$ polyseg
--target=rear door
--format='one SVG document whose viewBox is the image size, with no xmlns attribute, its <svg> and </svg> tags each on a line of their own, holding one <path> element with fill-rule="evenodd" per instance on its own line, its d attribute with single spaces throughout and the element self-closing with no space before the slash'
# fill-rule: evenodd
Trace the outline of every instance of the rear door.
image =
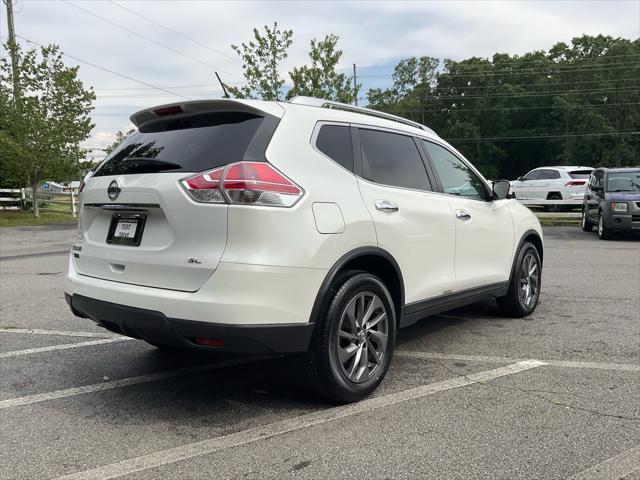
<svg viewBox="0 0 640 480">
<path fill-rule="evenodd" d="M 362 198 L 374 221 L 379 247 L 390 253 L 398 262 L 403 276 L 405 289 L 405 300 L 407 304 L 441 295 L 453 289 L 455 281 L 453 269 L 454 247 L 454 226 L 453 217 L 446 200 L 442 195 L 433 192 L 426 168 L 415 140 L 410 136 L 392 132 L 365 128 L 354 129 L 354 137 L 362 164 L 362 177 L 358 181 Z"/>
<path fill-rule="evenodd" d="M 253 161 L 259 161 L 259 150 L 263 152 L 277 123 L 269 115 L 246 111 L 200 112 L 158 118 L 141 126 L 140 131 L 128 137 L 103 163 L 89 180 L 81 195 L 79 251 L 75 250 L 73 261 L 79 274 L 119 282 L 184 291 L 197 291 L 216 269 L 225 247 L 227 236 L 227 203 L 199 203 L 190 198 L 182 187 L 181 181 L 195 172 L 206 171 L 245 159 L 251 153 Z"/>
<path fill-rule="evenodd" d="M 455 219 L 455 274 L 457 291 L 494 284 L 508 280 L 510 273 L 514 244 L 514 229 L 507 199 L 492 201 L 486 185 L 466 163 L 451 151 L 438 144 L 424 140 L 423 145 L 437 174 L 450 207 L 452 219 Z"/>
</svg>

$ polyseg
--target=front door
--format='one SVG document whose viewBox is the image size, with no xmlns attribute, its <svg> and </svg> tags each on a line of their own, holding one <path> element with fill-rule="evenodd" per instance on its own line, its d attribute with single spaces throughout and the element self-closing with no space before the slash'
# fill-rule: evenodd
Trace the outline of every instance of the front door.
<svg viewBox="0 0 640 480">
<path fill-rule="evenodd" d="M 464 161 L 447 149 L 432 142 L 424 140 L 423 144 L 433 166 L 438 175 L 455 221 L 455 260 L 456 292 L 507 281 L 509 277 L 514 249 L 514 230 L 507 199 L 493 201 L 486 185 Z"/>
</svg>

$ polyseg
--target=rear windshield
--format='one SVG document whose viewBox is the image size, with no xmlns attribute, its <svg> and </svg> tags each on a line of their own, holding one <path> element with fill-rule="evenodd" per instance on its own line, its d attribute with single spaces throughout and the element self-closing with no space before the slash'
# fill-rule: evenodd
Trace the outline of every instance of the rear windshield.
<svg viewBox="0 0 640 480">
<path fill-rule="evenodd" d="M 573 179 L 589 179 L 591 175 L 592 171 L 593 170 L 576 170 L 569 172 L 569 176 Z"/>
<path fill-rule="evenodd" d="M 133 134 L 126 138 L 93 175 L 97 176 L 183 171 L 188 172 L 197 172 L 218 167 L 242 160 L 246 150 L 264 120 L 262 116 L 241 112 L 218 112 L 197 115 L 187 118 L 160 121 L 143 127 L 141 131 Z"/>
</svg>

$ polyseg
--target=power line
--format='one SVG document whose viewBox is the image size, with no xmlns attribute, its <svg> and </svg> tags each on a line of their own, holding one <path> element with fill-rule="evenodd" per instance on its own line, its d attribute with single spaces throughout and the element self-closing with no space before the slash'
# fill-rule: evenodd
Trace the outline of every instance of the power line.
<svg viewBox="0 0 640 480">
<path fill-rule="evenodd" d="M 588 95 L 600 93 L 631 93 L 640 91 L 640 87 L 631 86 L 617 89 L 604 88 L 604 89 L 571 90 L 566 90 L 550 92 L 542 92 L 526 93 L 528 92 L 509 94 L 497 94 L 475 95 L 454 95 L 446 96 L 434 95 L 434 98 L 443 99 L 478 99 L 501 98 L 537 97 L 551 96 L 555 95 L 574 94 L 581 95 L 585 94 Z"/>
<path fill-rule="evenodd" d="M 143 35 L 106 18 L 105 18 L 94 13 L 67 0 L 60 0 L 73 7 L 86 13 L 87 14 L 136 36 L 181 56 L 208 67 L 215 71 L 216 70 L 223 72 L 229 75 L 241 78 L 237 75 L 227 71 L 208 63 L 165 44 L 159 42 Z"/>
<path fill-rule="evenodd" d="M 501 83 L 495 83 L 482 86 L 475 85 L 475 86 L 468 85 L 456 86 L 458 85 L 444 86 L 437 85 L 438 87 L 448 89 L 446 88 L 462 90 L 473 89 L 487 89 L 501 87 L 545 87 L 561 85 L 570 85 L 585 84 L 602 83 L 619 82 L 633 80 L 638 81 L 637 77 L 626 77 L 626 78 L 591 80 L 584 81 L 566 82 L 538 83 L 521 84 Z"/>
<path fill-rule="evenodd" d="M 473 74 L 456 73 L 447 71 L 443 71 L 437 72 L 438 78 L 445 76 L 449 77 L 460 78 L 486 77 L 501 76 L 530 75 L 530 74 L 543 75 L 553 75 L 557 76 L 561 74 L 569 74 L 585 72 L 626 69 L 630 67 L 629 63 L 621 66 L 602 68 L 593 68 L 574 70 L 556 70 L 548 69 L 538 72 L 524 69 L 522 70 L 513 70 L 502 72 L 494 72 L 482 73 L 480 72 Z M 389 76 L 385 74 L 371 75 L 373 74 L 360 75 L 361 78 L 385 78 Z M 631 64 L 640 66 L 640 63 L 634 62 L 630 62 Z"/>
<path fill-rule="evenodd" d="M 576 109 L 596 107 L 619 106 L 640 106 L 640 103 L 634 102 L 628 103 L 591 104 L 583 104 L 548 106 L 515 107 L 480 108 L 463 108 L 459 109 L 455 108 L 430 109 L 416 110 L 401 110 L 401 113 L 406 114 L 411 113 L 415 114 L 431 112 L 438 112 L 451 113 L 471 111 L 501 111 L 524 110 L 549 109 Z"/>
<path fill-rule="evenodd" d="M 630 131 L 626 132 L 595 133 L 581 133 L 561 134 L 522 136 L 494 137 L 474 138 L 450 138 L 445 140 L 449 142 L 480 141 L 524 140 L 535 139 L 569 138 L 590 137 L 617 136 L 631 136 L 636 135 L 640 136 L 640 131 Z"/>
<path fill-rule="evenodd" d="M 146 86 L 152 88 L 162 91 L 171 95 L 179 97 L 189 100 L 191 99 L 184 95 L 178 93 L 172 92 L 162 87 L 156 86 L 147 82 L 139 80 L 124 74 L 114 71 L 110 69 L 85 60 L 79 58 L 71 55 L 67 53 L 62 52 L 62 56 L 63 55 L 74 60 L 91 66 L 98 69 L 115 75 L 126 79 Z M 15 36 L 29 43 L 43 47 L 45 46 L 39 43 L 28 39 L 19 35 Z"/>
<path fill-rule="evenodd" d="M 484 64 L 484 66 L 496 66 L 521 65 L 526 62 L 536 62 L 551 61 L 552 65 L 561 65 L 560 63 L 550 59 L 545 58 L 539 59 L 525 59 L 523 58 L 518 61 L 508 62 L 496 62 L 484 58 L 476 57 L 471 57 L 475 59 L 485 60 L 490 63 Z M 619 55 L 603 55 L 593 58 L 580 58 L 569 60 L 561 60 L 564 62 L 588 62 L 593 60 L 617 58 L 639 57 L 640 54 L 623 54 Z M 395 69 L 397 65 L 372 65 L 358 66 L 359 69 Z M 455 62 L 457 67 L 475 67 L 478 65 L 460 63 L 469 59 L 457 60 L 448 59 L 453 62 Z M 351 70 L 351 67 L 342 67 L 337 70 Z M 595 65 L 600 63 L 594 63 L 590 65 Z M 601 65 L 607 64 L 609 62 L 606 62 Z M 443 59 L 443 64 L 446 59 Z"/>
<path fill-rule="evenodd" d="M 113 0 L 109 0 L 112 4 L 133 14 L 148 21 L 149 22 L 164 29 L 173 33 L 198 45 L 212 51 L 233 61 L 239 61 L 239 59 L 235 57 L 228 55 L 221 51 L 211 47 L 201 42 L 179 32 L 150 18 L 119 3 Z"/>
</svg>

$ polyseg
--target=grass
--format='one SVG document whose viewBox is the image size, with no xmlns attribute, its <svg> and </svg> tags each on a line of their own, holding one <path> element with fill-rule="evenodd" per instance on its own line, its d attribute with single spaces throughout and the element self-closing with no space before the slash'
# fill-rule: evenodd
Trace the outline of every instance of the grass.
<svg viewBox="0 0 640 480">
<path fill-rule="evenodd" d="M 4 211 L 0 211 L 0 227 L 9 227 L 20 226 L 39 225 L 57 223 L 69 223 L 78 221 L 73 217 L 67 206 L 65 210 L 60 209 L 44 210 L 40 210 L 40 218 L 35 218 L 32 213 L 28 212 Z"/>
</svg>

